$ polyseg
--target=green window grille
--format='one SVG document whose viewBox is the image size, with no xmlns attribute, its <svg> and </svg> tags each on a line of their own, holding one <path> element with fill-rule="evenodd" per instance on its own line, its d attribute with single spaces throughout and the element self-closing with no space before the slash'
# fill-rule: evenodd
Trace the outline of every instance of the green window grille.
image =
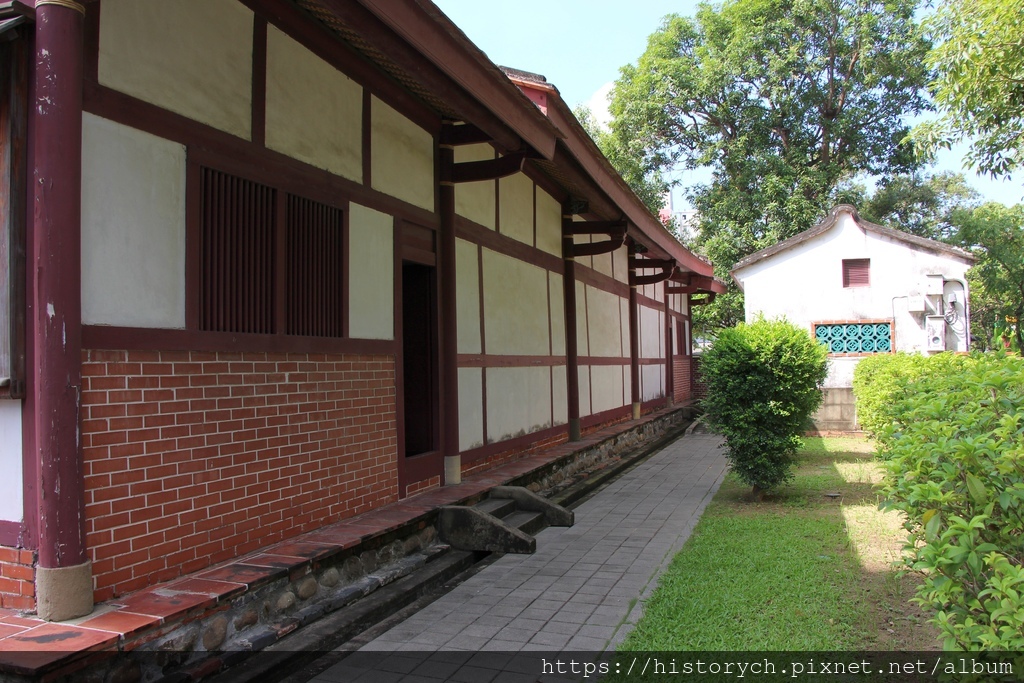
<svg viewBox="0 0 1024 683">
<path fill-rule="evenodd" d="M 850 324 L 816 324 L 815 329 L 815 336 L 818 341 L 828 346 L 830 353 L 886 353 L 892 351 L 891 327 L 889 323 L 852 323 Z"/>
</svg>

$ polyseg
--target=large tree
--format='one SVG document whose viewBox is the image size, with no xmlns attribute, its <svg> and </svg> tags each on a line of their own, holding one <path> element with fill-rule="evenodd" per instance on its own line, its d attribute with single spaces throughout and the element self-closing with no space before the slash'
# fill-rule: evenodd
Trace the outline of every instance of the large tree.
<svg viewBox="0 0 1024 683">
<path fill-rule="evenodd" d="M 958 241 L 965 246 L 972 248 L 980 259 L 969 273 L 969 278 L 975 286 L 971 295 L 972 321 L 1010 323 L 1009 328 L 1016 339 L 1016 346 L 1024 354 L 1024 246 L 1024 203 L 1009 207 L 996 203 L 988 203 L 969 211 L 962 211 L 956 220 L 959 226 Z M 975 335 L 987 339 L 990 329 L 974 329 Z"/>
<path fill-rule="evenodd" d="M 838 181 L 857 173 L 888 174 L 913 170 L 916 164 L 910 149 L 901 143 L 907 132 L 902 119 L 927 107 L 922 88 L 929 78 L 922 61 L 929 46 L 913 17 L 914 0 L 728 0 L 720 5 L 702 4 L 694 18 L 668 16 L 636 64 L 624 66 L 611 98 L 612 129 L 624 149 L 640 153 L 639 163 L 646 174 L 665 173 L 680 164 L 688 168 L 711 167 L 713 181 L 691 189 L 690 200 L 701 215 L 697 246 L 715 261 L 718 275 L 727 277 L 729 267 L 744 256 L 812 226 L 828 209 Z M 702 309 L 703 327 L 729 326 L 742 317 L 742 300 L 735 292 Z"/>
<path fill-rule="evenodd" d="M 937 45 L 927 58 L 937 75 L 930 87 L 941 116 L 938 120 L 921 124 L 914 129 L 914 141 L 925 154 L 964 140 L 972 141 L 967 160 L 980 171 L 996 176 L 1006 175 L 1024 165 L 1024 0 L 945 0 L 926 21 L 926 26 Z"/>
<path fill-rule="evenodd" d="M 956 239 L 956 217 L 977 206 L 980 195 L 967 182 L 963 174 L 950 172 L 942 172 L 933 175 L 922 173 L 904 174 L 882 178 L 871 193 L 856 185 L 843 185 L 837 191 L 837 199 L 854 204 L 864 219 L 926 238 L 952 242 Z"/>
</svg>

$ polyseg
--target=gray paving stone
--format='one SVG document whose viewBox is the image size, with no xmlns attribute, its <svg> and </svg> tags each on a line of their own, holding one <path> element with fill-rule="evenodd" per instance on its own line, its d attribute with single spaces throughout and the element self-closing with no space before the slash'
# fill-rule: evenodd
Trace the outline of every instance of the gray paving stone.
<svg viewBox="0 0 1024 683">
<path fill-rule="evenodd" d="M 685 541 L 724 474 L 727 464 L 717 436 L 695 434 L 676 441 L 619 478 L 575 509 L 576 526 L 568 528 L 548 528 L 537 535 L 538 551 L 532 556 L 505 555 L 444 596 L 364 647 L 364 652 L 400 652 L 412 649 L 475 650 L 480 657 L 505 657 L 521 649 L 601 652 L 622 642 L 643 610 L 638 598 L 647 598 L 656 586 L 658 576 Z M 491 683 L 525 677 L 535 682 L 540 672 L 501 672 L 489 677 L 483 673 L 476 677 L 450 679 Z M 357 680 L 332 673 L 344 665 L 343 661 L 317 678 L 323 683 Z M 499 665 L 484 669 L 498 673 Z M 440 668 L 423 672 L 432 676 Z"/>
</svg>

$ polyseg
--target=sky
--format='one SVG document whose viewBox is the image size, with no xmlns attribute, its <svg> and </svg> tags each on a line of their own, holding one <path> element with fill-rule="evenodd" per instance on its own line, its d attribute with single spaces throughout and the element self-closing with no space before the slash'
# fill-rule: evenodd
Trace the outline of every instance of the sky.
<svg viewBox="0 0 1024 683">
<path fill-rule="evenodd" d="M 624 64 L 635 62 L 645 49 L 648 36 L 657 30 L 664 16 L 671 13 L 693 16 L 698 4 L 697 0 L 434 0 L 435 4 L 496 64 L 541 74 L 559 90 L 564 101 L 571 107 L 584 103 L 597 114 L 603 99 Z M 1000 202 L 1009 205 L 1021 202 L 1024 195 L 1024 172 L 1008 180 L 996 180 L 981 176 L 961 166 L 966 145 L 942 153 L 930 172 L 951 171 L 964 173 L 970 185 L 981 193 L 983 200 Z M 688 208 L 684 197 L 687 185 L 708 180 L 710 175 L 701 171 L 686 171 L 678 174 L 681 186 L 672 192 L 675 210 Z"/>
</svg>

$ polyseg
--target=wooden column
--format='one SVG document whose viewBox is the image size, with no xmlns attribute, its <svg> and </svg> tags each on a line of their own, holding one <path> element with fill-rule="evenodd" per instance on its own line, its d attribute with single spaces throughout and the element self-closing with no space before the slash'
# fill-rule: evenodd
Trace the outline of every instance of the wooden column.
<svg viewBox="0 0 1024 683">
<path fill-rule="evenodd" d="M 628 255 L 629 313 L 629 332 L 630 354 L 632 413 L 632 419 L 639 419 L 641 411 L 640 377 L 639 362 L 639 313 L 638 306 L 635 258 L 637 253 L 635 242 L 630 238 Z"/>
<path fill-rule="evenodd" d="M 29 314 L 34 362 L 30 386 L 34 408 L 34 434 L 38 504 L 38 564 L 36 580 L 38 614 L 45 619 L 62 620 L 86 614 L 92 610 L 92 581 L 85 540 L 84 488 L 79 420 L 81 400 L 81 215 L 83 20 L 85 8 L 68 0 L 37 0 L 36 11 L 34 95 L 30 118 L 34 165 L 32 181 L 33 218 L 30 239 L 30 276 L 35 284 Z"/>
<path fill-rule="evenodd" d="M 444 459 L 444 485 L 461 484 L 461 454 L 459 449 L 458 334 L 457 330 L 455 205 L 454 168 L 454 149 L 452 145 L 442 143 L 439 147 L 440 167 L 440 224 L 438 250 L 441 328 L 440 373 L 442 417 L 441 436 L 441 446 Z"/>
<path fill-rule="evenodd" d="M 566 367 L 569 441 L 579 441 L 581 437 L 579 387 L 575 264 L 573 246 L 574 242 L 572 229 L 573 217 L 572 213 L 563 208 L 562 227 L 562 247 L 564 263 L 563 278 L 563 290 L 565 323 Z"/>
</svg>

